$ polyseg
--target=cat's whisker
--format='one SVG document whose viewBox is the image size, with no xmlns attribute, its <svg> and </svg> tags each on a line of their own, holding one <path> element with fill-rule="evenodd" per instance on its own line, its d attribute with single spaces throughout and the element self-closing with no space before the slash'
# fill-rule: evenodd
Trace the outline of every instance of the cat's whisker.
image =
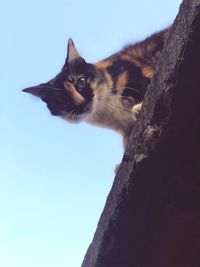
<svg viewBox="0 0 200 267">
<path fill-rule="evenodd" d="M 112 100 L 114 97 L 120 99 L 127 99 L 130 97 L 128 96 L 119 95 L 115 94 L 116 95 L 111 94 L 110 95 L 104 96 L 103 97 L 99 96 L 98 95 L 97 100 L 102 100 L 100 101 L 110 99 Z"/>
<path fill-rule="evenodd" d="M 96 108 L 96 112 L 103 115 L 107 117 L 110 117 L 113 112 L 116 112 L 116 110 L 114 106 L 109 104 L 109 103 L 102 101 L 100 106 L 97 110 Z M 110 112 L 106 112 L 105 114 L 105 110 L 109 111 Z"/>
<path fill-rule="evenodd" d="M 113 91 L 116 90 L 114 91 L 118 90 L 121 90 L 128 89 L 138 93 L 139 93 L 141 92 L 137 89 L 132 87 L 125 86 L 123 87 L 119 87 L 110 89 Z"/>
</svg>

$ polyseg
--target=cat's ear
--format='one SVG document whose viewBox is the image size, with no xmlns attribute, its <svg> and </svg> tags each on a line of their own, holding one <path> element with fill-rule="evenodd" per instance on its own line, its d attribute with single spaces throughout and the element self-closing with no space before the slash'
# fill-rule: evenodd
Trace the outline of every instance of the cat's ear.
<svg viewBox="0 0 200 267">
<path fill-rule="evenodd" d="M 55 93 L 58 92 L 59 89 L 54 87 L 54 80 L 56 79 L 53 79 L 49 81 L 50 82 L 40 84 L 32 87 L 26 88 L 21 91 L 23 91 L 27 93 L 29 93 L 42 99 L 43 100 L 45 100 L 48 96 L 50 92 L 51 94 L 55 92 Z"/>
<path fill-rule="evenodd" d="M 77 59 L 82 59 L 79 54 L 76 48 L 75 47 L 73 40 L 70 38 L 68 42 L 67 57 L 67 62 L 70 63 L 76 60 Z"/>
</svg>

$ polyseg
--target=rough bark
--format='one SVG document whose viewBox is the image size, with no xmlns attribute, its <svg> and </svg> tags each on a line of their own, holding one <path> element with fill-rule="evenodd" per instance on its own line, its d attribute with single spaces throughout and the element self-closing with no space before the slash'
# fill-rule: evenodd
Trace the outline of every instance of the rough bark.
<svg viewBox="0 0 200 267">
<path fill-rule="evenodd" d="M 178 15 L 172 27 L 154 76 L 145 96 L 143 108 L 131 136 L 131 139 L 116 177 L 102 214 L 93 240 L 87 251 L 82 267 L 200 267 L 200 0 L 184 0 L 182 4 Z"/>
</svg>

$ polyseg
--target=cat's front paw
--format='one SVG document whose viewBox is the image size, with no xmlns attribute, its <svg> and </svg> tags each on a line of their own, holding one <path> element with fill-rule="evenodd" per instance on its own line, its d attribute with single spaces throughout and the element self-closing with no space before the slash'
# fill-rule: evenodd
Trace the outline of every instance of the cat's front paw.
<svg viewBox="0 0 200 267">
<path fill-rule="evenodd" d="M 138 104 L 137 104 L 132 107 L 132 111 L 131 109 L 132 115 L 134 120 L 137 120 L 139 113 L 142 107 L 142 102 Z"/>
</svg>

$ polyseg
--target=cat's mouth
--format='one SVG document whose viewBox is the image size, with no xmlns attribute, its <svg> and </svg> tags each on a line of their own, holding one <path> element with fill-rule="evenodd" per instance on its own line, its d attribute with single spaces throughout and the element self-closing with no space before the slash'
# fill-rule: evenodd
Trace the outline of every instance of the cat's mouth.
<svg viewBox="0 0 200 267">
<path fill-rule="evenodd" d="M 84 103 L 80 105 L 74 105 L 73 103 L 73 108 L 69 111 L 68 109 L 64 108 L 61 113 L 60 116 L 72 122 L 77 122 L 83 120 L 92 112 L 93 104 L 93 96 L 89 97 L 91 98 L 84 98 Z"/>
</svg>

